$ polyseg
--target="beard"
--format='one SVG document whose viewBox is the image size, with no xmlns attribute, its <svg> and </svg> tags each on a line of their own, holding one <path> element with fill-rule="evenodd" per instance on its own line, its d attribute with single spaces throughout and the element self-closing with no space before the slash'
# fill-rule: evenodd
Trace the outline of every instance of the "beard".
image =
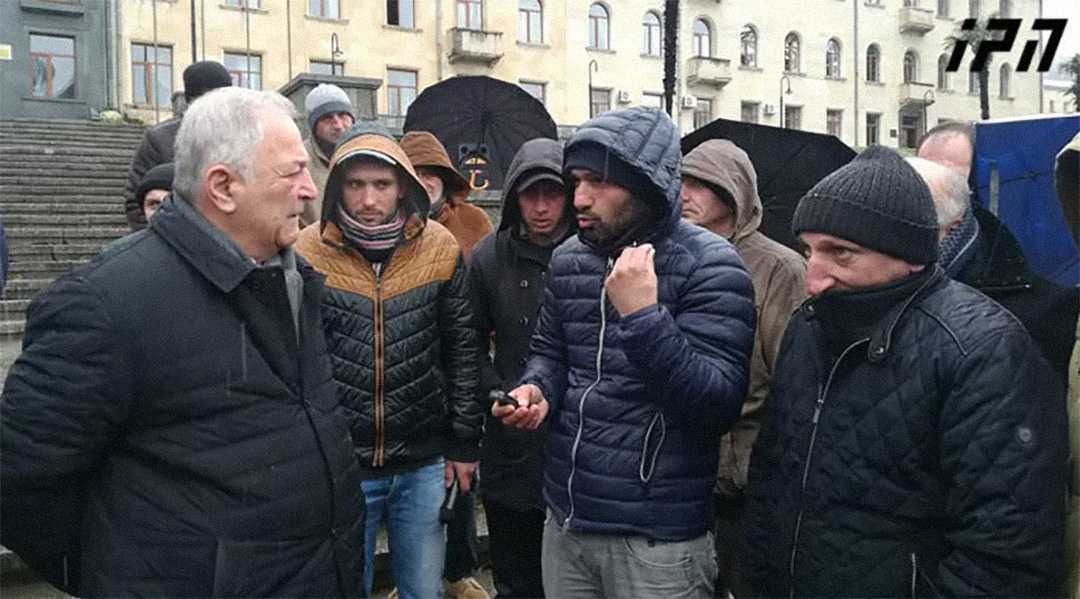
<svg viewBox="0 0 1080 599">
<path fill-rule="evenodd" d="M 589 228 L 579 230 L 579 236 L 588 245 L 599 248 L 618 249 L 637 240 L 633 239 L 652 225 L 653 217 L 652 212 L 642 199 L 633 196 L 627 204 L 625 209 L 617 212 L 612 218 L 605 220 L 595 220 Z M 597 215 L 586 212 L 587 216 L 596 217 Z"/>
</svg>

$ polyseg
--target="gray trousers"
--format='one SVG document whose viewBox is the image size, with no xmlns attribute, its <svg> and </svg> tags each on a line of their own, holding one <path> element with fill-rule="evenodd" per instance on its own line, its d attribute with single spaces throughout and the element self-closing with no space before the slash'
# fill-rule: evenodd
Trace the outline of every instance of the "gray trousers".
<svg viewBox="0 0 1080 599">
<path fill-rule="evenodd" d="M 590 598 L 689 598 L 712 599 L 717 573 L 717 562 L 711 532 L 687 541 L 671 542 L 655 541 L 639 536 L 599 535 L 562 530 L 549 511 L 543 534 L 542 571 L 545 596 L 563 599 Z"/>
</svg>

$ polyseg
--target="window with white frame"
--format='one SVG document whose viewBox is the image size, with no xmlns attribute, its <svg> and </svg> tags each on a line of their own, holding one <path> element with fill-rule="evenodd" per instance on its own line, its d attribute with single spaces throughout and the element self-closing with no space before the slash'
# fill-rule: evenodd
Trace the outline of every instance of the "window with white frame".
<svg viewBox="0 0 1080 599">
<path fill-rule="evenodd" d="M 262 90 L 262 57 L 258 54 L 253 54 L 230 52 L 225 52 L 223 63 L 232 78 L 234 86 L 258 90 Z"/>
<path fill-rule="evenodd" d="M 415 11 L 414 0 L 387 0 L 386 4 L 387 8 L 387 24 L 408 29 L 415 29 Z"/>
<path fill-rule="evenodd" d="M 760 122 L 760 102 L 741 102 L 740 118 L 741 122 L 756 123 Z"/>
<path fill-rule="evenodd" d="M 757 57 L 758 43 L 758 36 L 756 28 L 752 25 L 748 24 L 743 27 L 740 33 L 740 65 L 744 67 L 753 68 L 757 67 L 758 61 Z"/>
<path fill-rule="evenodd" d="M 906 83 L 918 82 L 918 56 L 913 50 L 909 50 L 904 54 L 903 61 L 903 82 Z"/>
<path fill-rule="evenodd" d="M 865 136 L 867 145 L 872 145 L 880 143 L 880 125 L 881 115 L 878 113 L 867 113 L 866 118 L 866 134 Z"/>
<path fill-rule="evenodd" d="M 532 96 L 538 100 L 543 104 L 546 104 L 546 83 L 542 82 L 528 81 L 523 80 L 519 82 L 519 86 Z"/>
<path fill-rule="evenodd" d="M 157 44 L 156 49 L 153 44 L 132 43 L 131 53 L 133 103 L 138 104 L 164 106 L 169 106 L 172 94 L 172 45 Z"/>
<path fill-rule="evenodd" d="M 481 31 L 483 26 L 483 4 L 482 0 L 456 0 L 456 5 L 457 27 L 463 29 Z"/>
<path fill-rule="evenodd" d="M 949 61 L 949 56 L 946 54 L 941 54 L 938 59 L 937 64 L 937 88 L 940 90 L 947 90 L 951 89 L 951 79 L 950 74 L 947 70 L 947 65 Z"/>
<path fill-rule="evenodd" d="M 543 14 L 541 0 L 519 0 L 518 13 L 518 40 L 523 43 L 538 44 L 543 44 Z"/>
<path fill-rule="evenodd" d="M 660 16 L 654 11 L 646 11 L 643 17 L 642 24 L 642 43 L 641 54 L 648 56 L 660 56 L 662 53 L 662 25 Z"/>
<path fill-rule="evenodd" d="M 1012 70 L 1009 64 L 1002 64 L 999 70 L 999 97 L 1003 99 L 1007 99 L 1011 97 L 1010 92 L 1011 76 Z"/>
<path fill-rule="evenodd" d="M 417 95 L 417 72 L 411 70 L 387 69 L 387 104 L 388 114 L 398 116 L 405 115 L 409 106 L 415 99 Z"/>
<path fill-rule="evenodd" d="M 798 33 L 792 32 L 785 37 L 784 46 L 784 71 L 788 73 L 800 73 L 800 39 Z"/>
<path fill-rule="evenodd" d="M 609 50 L 610 22 L 608 9 L 603 5 L 599 3 L 593 3 L 590 7 L 588 17 L 588 48 L 594 49 Z"/>
<path fill-rule="evenodd" d="M 693 115 L 693 125 L 695 129 L 701 128 L 713 121 L 713 99 L 698 97 L 696 103 Z"/>
<path fill-rule="evenodd" d="M 340 18 L 340 0 L 308 0 L 308 15 L 319 18 L 336 19 Z"/>
<path fill-rule="evenodd" d="M 880 74 L 881 53 L 878 44 L 872 44 L 867 48 L 866 59 L 866 81 L 871 82 L 880 82 L 881 72 Z"/>
<path fill-rule="evenodd" d="M 826 54 L 826 78 L 835 79 L 841 78 L 841 48 L 840 43 L 835 37 L 827 41 Z"/>
<path fill-rule="evenodd" d="M 837 109 L 827 109 L 827 133 L 838 138 L 842 137 L 843 110 Z"/>
<path fill-rule="evenodd" d="M 712 43 L 711 28 L 707 21 L 701 18 L 694 20 L 693 29 L 693 55 L 699 57 L 712 57 Z"/>
</svg>

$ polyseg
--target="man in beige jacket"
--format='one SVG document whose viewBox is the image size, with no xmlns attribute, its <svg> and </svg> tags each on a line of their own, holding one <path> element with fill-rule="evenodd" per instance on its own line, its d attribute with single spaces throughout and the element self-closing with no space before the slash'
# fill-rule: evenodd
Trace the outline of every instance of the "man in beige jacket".
<svg viewBox="0 0 1080 599">
<path fill-rule="evenodd" d="M 352 104 L 346 92 L 336 85 L 328 84 L 319 84 L 305 97 L 305 107 L 310 134 L 305 142 L 305 147 L 309 155 L 308 168 L 318 191 L 315 201 L 306 203 L 300 219 L 301 228 L 320 220 L 322 201 L 329 172 L 329 163 L 335 147 L 342 134 L 353 126 L 355 119 Z"/>
<path fill-rule="evenodd" d="M 757 319 L 748 393 L 740 419 L 721 440 L 719 473 L 714 493 L 716 500 L 716 518 L 714 531 L 722 585 L 727 592 L 739 597 L 749 595 L 743 565 L 748 549 L 748 533 L 744 510 L 750 453 L 765 414 L 764 405 L 784 330 L 792 313 L 804 299 L 805 260 L 791 249 L 767 237 L 757 230 L 762 221 L 763 207 L 757 191 L 756 173 L 747 153 L 728 140 L 710 140 L 699 145 L 683 158 L 683 218 L 726 238 L 734 244 L 752 278 Z"/>
</svg>

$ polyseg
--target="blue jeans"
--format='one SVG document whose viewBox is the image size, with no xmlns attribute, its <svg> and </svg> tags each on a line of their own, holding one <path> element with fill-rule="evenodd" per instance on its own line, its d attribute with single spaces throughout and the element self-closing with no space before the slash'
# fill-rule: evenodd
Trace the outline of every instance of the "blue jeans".
<svg viewBox="0 0 1080 599">
<path fill-rule="evenodd" d="M 382 524 L 387 525 L 392 575 L 401 599 L 428 599 L 441 597 L 445 547 L 443 528 L 439 520 L 439 512 L 444 496 L 444 465 L 441 459 L 435 463 L 415 470 L 377 479 L 361 481 L 366 504 L 366 520 L 364 558 L 364 586 L 366 594 L 370 596 L 373 584 L 376 535 Z"/>
</svg>

